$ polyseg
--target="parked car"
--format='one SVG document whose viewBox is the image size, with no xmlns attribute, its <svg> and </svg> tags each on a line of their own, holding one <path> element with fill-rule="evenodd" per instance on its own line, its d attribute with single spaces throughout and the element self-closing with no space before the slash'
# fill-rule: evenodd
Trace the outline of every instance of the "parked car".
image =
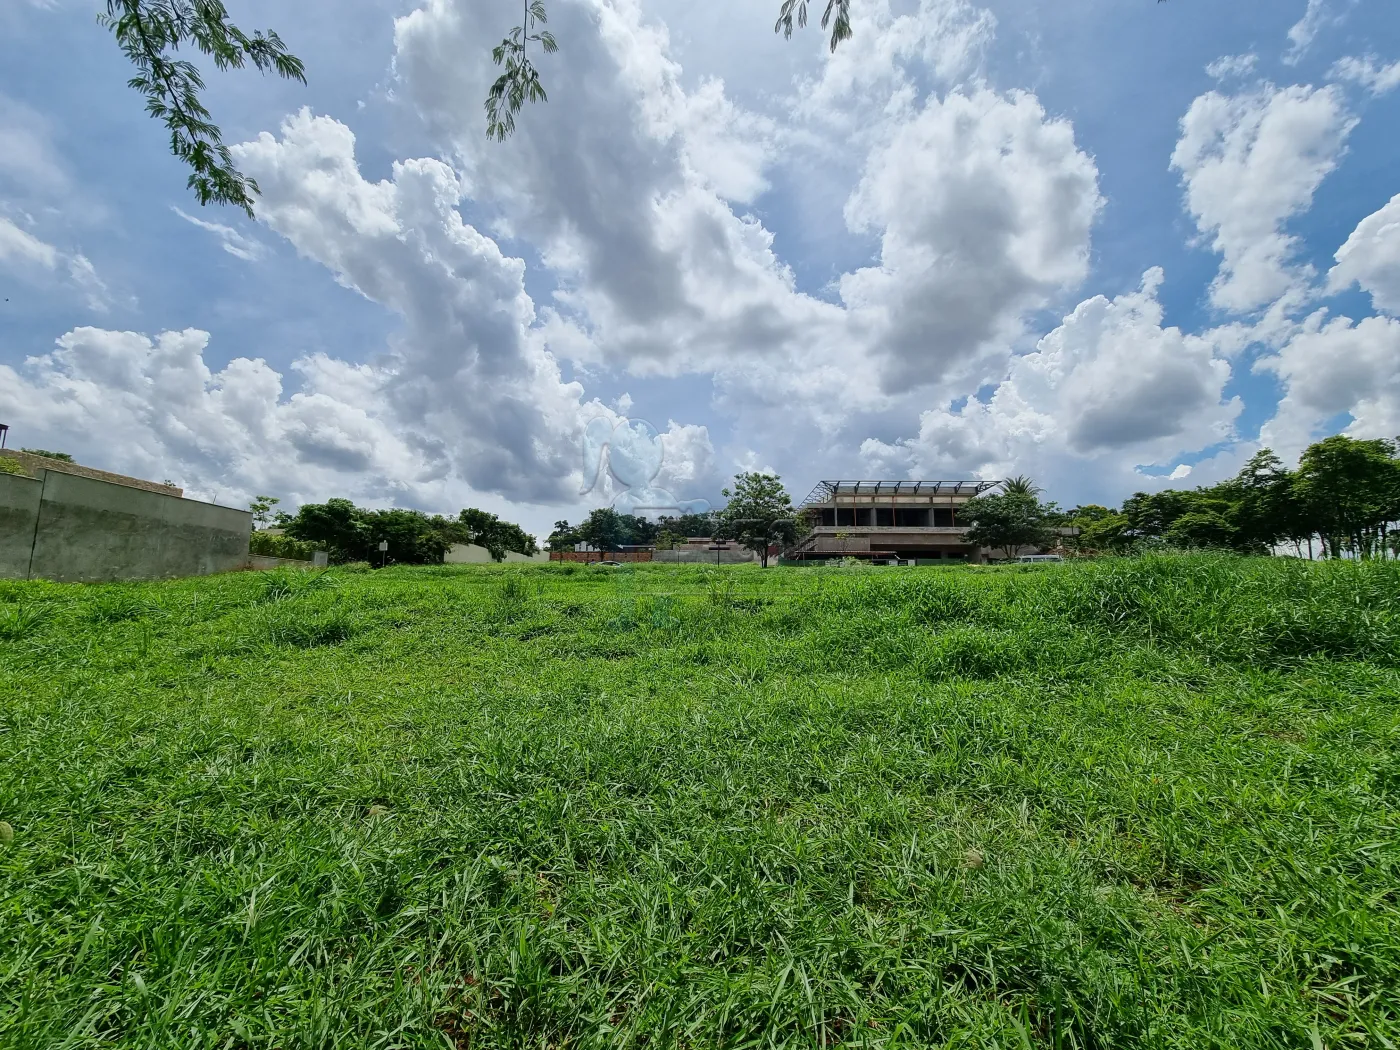
<svg viewBox="0 0 1400 1050">
<path fill-rule="evenodd" d="M 1035 554 L 1018 556 L 1017 561 L 1023 563 L 1036 563 L 1047 562 L 1058 563 L 1064 560 L 1062 556 L 1054 554 Z"/>
<path fill-rule="evenodd" d="M 600 560 L 599 562 L 593 563 L 600 567 L 619 567 L 624 563 L 614 560 Z"/>
</svg>

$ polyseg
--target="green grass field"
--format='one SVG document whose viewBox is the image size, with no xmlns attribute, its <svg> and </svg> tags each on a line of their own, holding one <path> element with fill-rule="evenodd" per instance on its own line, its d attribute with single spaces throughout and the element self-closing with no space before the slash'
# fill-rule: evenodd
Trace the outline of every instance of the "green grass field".
<svg viewBox="0 0 1400 1050">
<path fill-rule="evenodd" d="M 1199 557 L 995 569 L 410 568 L 317 575 L 248 574 L 146 585 L 0 584 L 0 821 L 0 961 L 0 1047 L 821 1047 L 1396 1047 L 1400 1034 L 1400 567 Z"/>
</svg>

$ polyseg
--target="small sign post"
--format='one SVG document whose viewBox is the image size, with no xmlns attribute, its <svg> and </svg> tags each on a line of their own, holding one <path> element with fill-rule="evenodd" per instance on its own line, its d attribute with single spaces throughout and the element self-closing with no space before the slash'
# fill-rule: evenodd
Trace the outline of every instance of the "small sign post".
<svg viewBox="0 0 1400 1050">
<path fill-rule="evenodd" d="M 381 540 L 378 545 L 378 549 L 381 553 L 381 568 L 385 567 L 387 563 L 387 553 L 389 546 L 388 540 Z"/>
</svg>

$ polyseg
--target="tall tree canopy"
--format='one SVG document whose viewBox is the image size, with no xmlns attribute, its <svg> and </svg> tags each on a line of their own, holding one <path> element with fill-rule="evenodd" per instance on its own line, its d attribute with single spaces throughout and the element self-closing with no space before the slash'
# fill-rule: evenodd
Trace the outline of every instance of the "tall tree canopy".
<svg viewBox="0 0 1400 1050">
<path fill-rule="evenodd" d="M 442 563 L 445 553 L 456 543 L 476 543 L 487 548 L 495 560 L 502 560 L 507 550 L 531 555 L 537 549 L 534 538 L 514 523 L 505 522 L 492 513 L 473 509 L 462 510 L 456 519 L 403 508 L 376 510 L 357 507 L 348 499 L 331 499 L 322 504 L 303 504 L 295 515 L 281 514 L 277 520 L 288 536 L 327 551 L 332 562 L 341 563 L 357 561 L 420 564 Z M 381 541 L 389 544 L 382 556 L 378 548 Z"/>
<path fill-rule="evenodd" d="M 1384 439 L 1360 440 L 1337 434 L 1307 447 L 1296 471 L 1288 471 L 1275 453 L 1265 448 L 1252 457 L 1235 477 L 1212 486 L 1133 494 L 1118 512 L 1100 508 L 1078 508 L 1066 514 L 1067 523 L 1079 526 L 1078 545 L 1084 550 L 1119 551 L 1155 544 L 1187 548 L 1226 549 L 1248 554 L 1268 554 L 1281 545 L 1291 545 L 1297 555 L 1318 553 L 1334 558 L 1348 555 L 1363 558 L 1391 556 L 1395 526 L 1400 518 L 1400 452 L 1396 442 Z"/>
<path fill-rule="evenodd" d="M 493 513 L 473 508 L 461 510 L 458 519 L 463 529 L 464 539 L 456 542 L 470 542 L 486 548 L 494 560 L 502 561 L 508 551 L 529 556 L 539 551 L 535 538 L 518 525 L 503 520 Z"/>
</svg>

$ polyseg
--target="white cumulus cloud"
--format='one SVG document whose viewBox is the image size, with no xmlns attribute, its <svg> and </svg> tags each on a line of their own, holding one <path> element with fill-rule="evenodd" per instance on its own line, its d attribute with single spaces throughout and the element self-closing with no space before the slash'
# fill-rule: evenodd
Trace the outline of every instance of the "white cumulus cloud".
<svg viewBox="0 0 1400 1050">
<path fill-rule="evenodd" d="M 1329 273 L 1329 288 L 1338 292 L 1354 283 L 1370 294 L 1375 309 L 1393 314 L 1400 314 L 1400 193 L 1382 208 L 1363 219 L 1335 255 L 1336 264 Z"/>
<path fill-rule="evenodd" d="M 1216 340 L 1163 326 L 1163 310 L 1156 296 L 1164 275 L 1158 268 L 1145 273 L 1141 288 L 1111 300 L 1098 295 L 1081 303 L 1056 329 L 1041 339 L 1034 352 L 1013 359 L 1010 370 L 985 401 L 973 399 L 923 412 L 917 437 L 892 443 L 868 440 L 862 450 L 873 465 L 901 476 L 946 476 L 950 470 L 990 477 L 1026 471 L 1051 482 L 1085 470 L 1089 462 L 1127 477 L 1134 462 L 1168 462 L 1231 437 L 1240 402 L 1222 396 L 1232 370 Z"/>
<path fill-rule="evenodd" d="M 280 140 L 268 134 L 234 148 L 235 157 L 261 185 L 260 217 L 306 256 L 325 265 L 346 286 L 402 316 L 405 328 L 392 347 L 391 361 L 376 392 L 424 458 L 428 472 L 461 477 L 478 490 L 499 492 L 513 499 L 541 501 L 562 496 L 577 465 L 577 441 L 585 408 L 580 384 L 564 382 L 533 302 L 524 289 L 524 262 L 504 255 L 496 242 L 463 221 L 457 209 L 465 188 L 454 170 L 439 160 L 419 159 L 395 163 L 392 181 L 367 182 L 358 171 L 353 133 L 341 123 L 304 112 L 285 121 Z M 587 406 L 589 415 L 606 411 L 594 401 Z"/>
<path fill-rule="evenodd" d="M 1233 312 L 1249 312 L 1302 289 L 1313 275 L 1294 260 L 1299 242 L 1284 227 L 1289 219 L 1307 210 L 1320 183 L 1336 167 L 1347 137 L 1356 125 L 1337 87 L 1266 86 L 1233 96 L 1213 91 L 1196 98 L 1181 122 L 1181 136 L 1170 162 L 1185 184 L 1187 205 L 1202 234 L 1222 257 L 1221 269 L 1210 290 L 1213 304 Z"/>
<path fill-rule="evenodd" d="M 1364 57 L 1348 56 L 1337 61 L 1332 68 L 1331 73 L 1332 78 L 1356 83 L 1363 87 L 1374 97 L 1379 97 L 1400 86 L 1400 61 L 1383 65 L 1373 54 Z"/>
<path fill-rule="evenodd" d="M 1035 96 L 1019 92 L 1005 96 L 984 90 L 932 100 L 873 155 L 846 209 L 847 221 L 856 229 L 880 233 L 879 264 L 844 275 L 840 282 L 841 297 L 868 329 L 890 389 L 929 383 L 987 350 L 1004 350 L 1019 337 L 1023 316 L 1048 305 L 1057 293 L 1076 287 L 1087 274 L 1090 231 L 1100 205 L 1094 161 L 1077 148 L 1070 123 L 1049 118 Z"/>
<path fill-rule="evenodd" d="M 1358 438 L 1392 437 L 1400 431 L 1400 320 L 1379 315 L 1356 322 L 1345 316 L 1328 319 L 1326 310 L 1318 310 L 1281 349 L 1260 359 L 1255 368 L 1274 374 L 1285 388 L 1275 417 L 1266 424 L 1259 440 L 1285 457 L 1296 455 L 1309 443 L 1335 430 L 1340 418 L 1342 432 Z"/>
</svg>

